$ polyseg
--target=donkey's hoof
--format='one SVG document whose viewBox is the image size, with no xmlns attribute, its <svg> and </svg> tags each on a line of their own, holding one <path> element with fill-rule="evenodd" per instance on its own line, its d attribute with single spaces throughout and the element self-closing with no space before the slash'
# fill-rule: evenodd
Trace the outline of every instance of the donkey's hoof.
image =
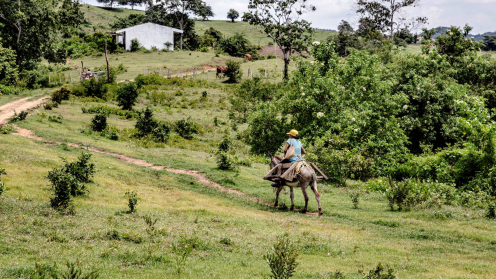
<svg viewBox="0 0 496 279">
<path fill-rule="evenodd" d="M 294 206 L 291 206 L 290 211 L 294 211 Z"/>
<path fill-rule="evenodd" d="M 306 214 L 307 212 L 307 210 L 301 210 L 300 213 L 302 214 Z"/>
<path fill-rule="evenodd" d="M 319 216 L 322 216 L 323 215 L 323 211 L 321 209 L 319 212 Z"/>
</svg>

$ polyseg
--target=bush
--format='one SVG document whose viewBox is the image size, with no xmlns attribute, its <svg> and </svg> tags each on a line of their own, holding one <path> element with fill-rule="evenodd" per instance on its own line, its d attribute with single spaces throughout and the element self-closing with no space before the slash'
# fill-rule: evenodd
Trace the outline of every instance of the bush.
<svg viewBox="0 0 496 279">
<path fill-rule="evenodd" d="M 267 60 L 272 59 L 276 59 L 276 55 L 269 54 L 268 56 L 267 54 Z"/>
<path fill-rule="evenodd" d="M 1 175 L 6 175 L 7 173 L 6 174 L 5 169 L 1 168 L 0 169 L 0 196 L 2 195 L 5 190 L 5 185 L 1 180 Z"/>
<path fill-rule="evenodd" d="M 58 123 L 62 123 L 63 117 L 62 115 L 54 116 L 50 115 L 49 117 L 48 115 L 48 121 Z"/>
<path fill-rule="evenodd" d="M 88 80 L 83 80 L 81 81 L 79 86 L 78 86 L 73 89 L 73 93 L 75 96 L 86 97 L 95 97 L 100 99 L 105 100 L 107 96 L 106 96 L 108 91 L 107 82 L 105 78 L 101 78 L 97 80 L 93 78 Z"/>
<path fill-rule="evenodd" d="M 274 42 L 273 41 L 269 41 L 268 44 L 269 46 L 273 46 L 274 44 Z"/>
<path fill-rule="evenodd" d="M 89 153 L 83 153 L 78 158 L 75 162 L 69 162 L 65 159 L 63 159 L 65 164 L 64 169 L 65 172 L 70 174 L 74 176 L 78 180 L 84 183 L 92 182 L 91 177 L 93 177 L 96 172 L 94 163 L 88 163 L 92 155 Z M 74 191 L 71 193 L 75 196 L 79 194 Z M 82 192 L 78 193 L 82 194 Z"/>
<path fill-rule="evenodd" d="M 388 268 L 387 273 L 384 273 L 384 268 L 380 262 L 375 269 L 370 270 L 368 274 L 363 278 L 366 279 L 395 279 L 396 277 L 394 274 L 394 269 L 392 268 Z"/>
<path fill-rule="evenodd" d="M 71 207 L 72 203 L 72 197 L 71 192 L 84 192 L 85 188 L 80 182 L 80 181 L 70 174 L 66 172 L 62 169 L 53 169 L 51 172 L 50 170 L 47 177 L 51 183 L 54 196 L 50 198 L 51 207 L 65 209 Z"/>
<path fill-rule="evenodd" d="M 495 219 L 496 217 L 496 203 L 494 198 L 491 198 L 493 199 L 489 202 L 486 215 L 486 218 L 491 219 Z M 1 168 L 0 170 L 0 175 L 1 173 Z M 1 192 L 0 194 L 1 196 Z"/>
<path fill-rule="evenodd" d="M 176 121 L 174 124 L 174 131 L 182 137 L 189 140 L 193 139 L 194 137 L 193 135 L 198 133 L 199 131 L 198 125 L 189 117 L 189 118 Z"/>
<path fill-rule="evenodd" d="M 125 197 L 129 199 L 128 200 L 129 213 L 131 213 L 135 212 L 137 203 L 138 203 L 138 195 L 136 192 L 132 191 L 133 192 L 127 192 L 125 193 Z"/>
<path fill-rule="evenodd" d="M 170 135 L 171 128 L 169 124 L 168 123 L 158 122 L 156 126 L 152 131 L 152 138 L 157 142 L 167 143 L 168 140 Z"/>
<path fill-rule="evenodd" d="M 123 110 L 131 110 L 134 105 L 135 105 L 138 95 L 139 95 L 137 87 L 135 83 L 131 82 L 119 87 L 117 90 L 117 99 L 118 105 L 122 107 Z"/>
<path fill-rule="evenodd" d="M 22 121 L 26 119 L 28 114 L 28 112 L 26 111 L 21 111 L 18 115 L 17 112 L 14 112 L 14 117 L 13 115 L 9 122 L 13 122 Z"/>
<path fill-rule="evenodd" d="M 97 114 L 112 115 L 116 115 L 122 118 L 128 119 L 137 118 L 139 114 L 133 111 L 123 110 L 116 108 L 110 107 L 103 105 L 99 105 L 95 106 L 92 106 L 89 108 L 82 107 L 81 109 L 83 113 Z"/>
<path fill-rule="evenodd" d="M 55 103 L 61 104 L 63 100 L 69 100 L 69 97 L 71 93 L 72 95 L 72 91 L 67 85 L 63 85 L 63 86 L 56 90 L 52 92 L 51 97 L 52 102 L 57 102 Z"/>
<path fill-rule="evenodd" d="M 58 103 L 54 102 L 45 102 L 43 105 L 44 109 L 47 110 L 53 110 L 51 109 L 56 108 L 58 107 Z"/>
<path fill-rule="evenodd" d="M 34 270 L 31 274 L 29 278 L 32 279 L 57 279 L 61 278 L 82 279 L 99 279 L 100 275 L 98 270 L 89 271 L 88 273 L 85 273 L 83 268 L 81 268 L 77 263 L 67 262 L 67 270 L 64 272 L 60 272 L 57 268 L 56 263 L 52 266 L 36 263 Z"/>
<path fill-rule="evenodd" d="M 13 86 L 8 86 L 1 84 L 0 85 L 0 96 L 3 95 L 18 95 L 21 91 L 21 89 L 17 87 Z"/>
<path fill-rule="evenodd" d="M 286 279 L 292 277 L 295 270 L 298 265 L 296 261 L 298 256 L 299 252 L 298 248 L 290 241 L 287 235 L 283 235 L 278 237 L 276 243 L 272 247 L 271 251 L 264 255 L 263 259 L 264 258 L 268 264 L 271 270 L 271 278 L 278 279 Z"/>
<path fill-rule="evenodd" d="M 196 237 L 186 237 L 182 235 L 179 240 L 178 243 L 173 243 L 172 246 L 173 252 L 175 255 L 176 271 L 179 275 L 181 273 L 185 266 L 186 261 L 198 244 L 198 238 Z"/>
<path fill-rule="evenodd" d="M 93 131 L 100 132 L 104 131 L 107 127 L 107 116 L 104 114 L 96 114 L 92 120 L 91 124 L 91 128 Z"/>
<path fill-rule="evenodd" d="M 259 56 L 256 46 L 251 45 L 249 41 L 244 34 L 240 33 L 236 33 L 235 35 L 229 38 L 223 38 L 218 41 L 216 48 L 232 56 L 237 57 L 244 57 L 246 53 L 251 55 L 253 60 L 257 60 Z"/>
<path fill-rule="evenodd" d="M 227 69 L 224 73 L 228 78 L 227 82 L 233 83 L 237 83 L 240 82 L 242 75 L 241 67 L 241 63 L 237 62 L 233 60 L 227 60 L 226 63 Z"/>
<path fill-rule="evenodd" d="M 13 126 L 11 125 L 5 125 L 1 127 L 0 128 L 0 134 L 10 134 L 14 132 L 15 132 L 15 130 Z"/>
<path fill-rule="evenodd" d="M 136 39 L 132 39 L 131 42 L 130 50 L 131 52 L 135 52 L 139 50 L 140 50 L 141 46 L 138 40 Z"/>
<path fill-rule="evenodd" d="M 151 133 L 157 127 L 157 123 L 153 118 L 153 114 L 152 110 L 148 107 L 146 107 L 146 109 L 140 112 L 136 122 L 135 127 L 138 131 L 138 135 L 142 137 L 147 135 Z"/>
</svg>

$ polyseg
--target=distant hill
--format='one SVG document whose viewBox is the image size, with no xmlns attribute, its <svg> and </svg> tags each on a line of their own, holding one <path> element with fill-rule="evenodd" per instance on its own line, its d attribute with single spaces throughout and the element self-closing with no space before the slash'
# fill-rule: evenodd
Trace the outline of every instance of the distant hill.
<svg viewBox="0 0 496 279">
<path fill-rule="evenodd" d="M 112 31 L 109 24 L 113 24 L 116 19 L 129 16 L 131 14 L 144 14 L 144 11 L 127 9 L 125 8 L 113 8 L 113 9 L 94 6 L 84 4 L 82 11 L 84 12 L 87 23 L 83 25 L 82 30 L 88 33 L 92 33 L 95 31 L 108 32 Z M 211 20 L 205 21 L 197 20 L 195 23 L 195 30 L 198 35 L 203 35 L 208 28 L 212 27 L 220 31 L 224 35 L 229 37 L 233 35 L 237 32 L 244 32 L 252 44 L 261 45 L 266 45 L 272 40 L 262 33 L 255 27 L 245 22 L 237 21 L 233 23 L 229 20 Z M 336 32 L 329 30 L 316 29 L 315 31 L 314 40 L 323 41 Z"/>
<path fill-rule="evenodd" d="M 496 35 L 496 31 L 494 32 L 486 32 L 482 34 L 472 35 L 474 34 L 470 34 L 466 37 L 469 38 L 473 38 L 478 41 L 483 41 L 484 39 L 483 35 Z M 444 35 L 448 29 L 449 31 L 450 29 L 450 27 L 438 27 L 433 29 L 439 29 L 439 30 L 434 36 L 434 38 L 436 38 L 440 35 Z"/>
</svg>

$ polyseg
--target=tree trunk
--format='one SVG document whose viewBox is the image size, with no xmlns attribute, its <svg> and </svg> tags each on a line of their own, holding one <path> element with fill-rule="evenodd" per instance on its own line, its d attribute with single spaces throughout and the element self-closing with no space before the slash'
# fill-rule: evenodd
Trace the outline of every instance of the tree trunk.
<svg viewBox="0 0 496 279">
<path fill-rule="evenodd" d="M 283 79 L 287 81 L 289 79 L 288 75 L 288 71 L 290 60 L 290 54 L 287 50 L 283 50 L 284 62 L 284 74 Z"/>
<path fill-rule="evenodd" d="M 391 39 L 394 45 L 394 14 L 392 11 L 391 20 Z"/>
<path fill-rule="evenodd" d="M 232 18 L 232 23 L 234 23 L 234 18 Z"/>
<path fill-rule="evenodd" d="M 181 33 L 180 38 L 180 48 L 182 51 L 183 47 L 183 33 Z"/>
</svg>

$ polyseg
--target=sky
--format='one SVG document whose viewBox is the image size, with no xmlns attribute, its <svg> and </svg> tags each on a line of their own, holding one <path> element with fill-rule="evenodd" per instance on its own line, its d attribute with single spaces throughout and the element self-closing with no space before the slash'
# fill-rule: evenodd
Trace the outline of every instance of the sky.
<svg viewBox="0 0 496 279">
<path fill-rule="evenodd" d="M 421 0 L 421 7 L 409 8 L 406 12 L 407 17 L 427 17 L 429 22 L 426 28 L 434 28 L 440 26 L 463 26 L 467 23 L 474 28 L 471 34 L 476 34 L 496 31 L 496 0 Z M 341 20 L 346 20 L 353 24 L 356 22 L 352 7 L 355 0 L 309 0 L 306 2 L 318 8 L 315 12 L 304 14 L 303 18 L 311 22 L 313 27 L 317 28 L 332 29 L 336 30 L 338 25 Z M 241 15 L 249 10 L 247 8 L 249 0 L 203 0 L 212 7 L 216 17 L 211 19 L 226 19 L 226 15 L 229 9 L 233 8 L 238 11 Z M 94 0 L 82 0 L 83 3 L 94 5 L 100 5 Z"/>
</svg>

